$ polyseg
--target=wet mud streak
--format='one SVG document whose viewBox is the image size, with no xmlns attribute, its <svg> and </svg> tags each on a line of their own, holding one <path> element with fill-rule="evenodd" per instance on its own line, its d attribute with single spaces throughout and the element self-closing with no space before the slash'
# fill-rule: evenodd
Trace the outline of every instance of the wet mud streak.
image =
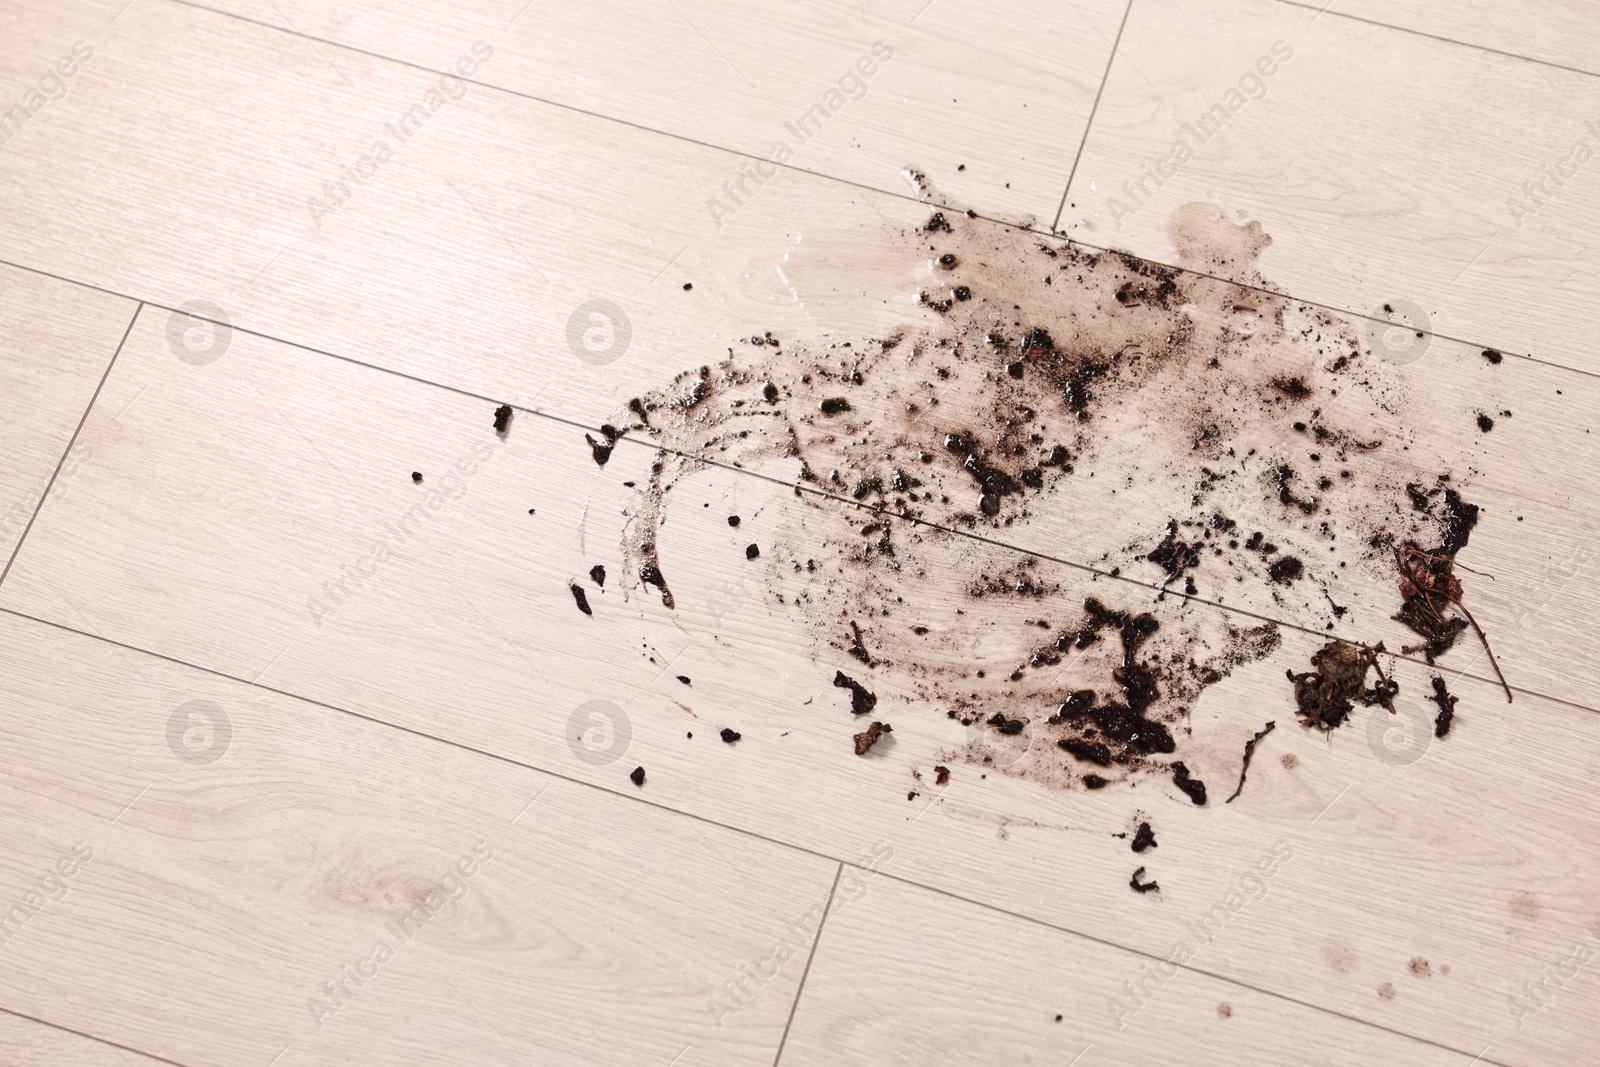
<svg viewBox="0 0 1600 1067">
<path fill-rule="evenodd" d="M 907 324 L 883 337 L 750 335 L 718 358 L 626 403 L 600 447 L 626 434 L 664 447 L 627 510 L 624 588 L 648 587 L 674 607 L 659 546 L 673 486 L 708 460 L 754 470 L 796 485 L 788 533 L 760 557 L 770 609 L 803 623 L 818 646 L 821 678 L 844 665 L 873 690 L 876 676 L 920 713 L 959 719 L 971 742 L 950 756 L 1053 785 L 1096 788 L 1141 772 L 1173 777 L 1199 696 L 1238 667 L 1271 655 L 1281 644 L 1275 625 L 1244 626 L 1175 592 L 1249 605 L 1332 627 L 1327 585 L 1348 565 L 1393 583 L 1393 545 L 1424 536 L 1432 521 L 1413 507 L 1396 454 L 1410 442 L 1402 375 L 1366 349 L 1348 323 L 1270 293 L 1201 275 L 1228 271 L 1266 289 L 1254 261 L 1270 240 L 1257 223 L 1235 224 L 1214 206 L 1190 204 L 1174 213 L 1170 232 L 1185 273 L 1119 253 L 1091 252 L 942 208 L 927 224 L 900 234 L 912 287 L 886 298 L 905 300 Z M 1166 592 L 1101 581 L 1091 592 L 1084 575 L 990 542 L 1063 546 L 1062 554 Z M 871 707 L 841 674 L 858 715 Z M 1180 773 L 1197 803 L 1201 784 Z"/>
</svg>

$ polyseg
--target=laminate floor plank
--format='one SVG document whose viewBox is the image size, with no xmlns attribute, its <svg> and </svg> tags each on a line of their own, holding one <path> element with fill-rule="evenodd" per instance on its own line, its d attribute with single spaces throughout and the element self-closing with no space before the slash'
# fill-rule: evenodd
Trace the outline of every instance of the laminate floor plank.
<svg viewBox="0 0 1600 1067">
<path fill-rule="evenodd" d="M 789 337 L 827 330 L 852 337 L 879 336 L 926 313 L 909 305 L 922 279 L 896 226 L 912 229 L 927 217 L 925 206 L 796 175 L 740 215 L 754 225 L 699 243 L 687 200 L 670 209 L 659 201 L 728 161 L 724 154 L 477 87 L 451 103 L 409 144 L 310 237 L 273 248 L 259 243 L 273 203 L 280 223 L 305 207 L 287 193 L 327 158 L 327 144 L 383 127 L 384 107 L 415 89 L 418 72 L 353 52 L 329 62 L 302 37 L 181 5 L 160 2 L 131 8 L 74 78 L 80 82 L 25 129 L 43 155 L 18 157 L 11 173 L 43 200 L 40 226 L 73 229 L 81 243 L 52 242 L 37 256 L 72 274 L 142 291 L 117 248 L 139 247 L 111 236 L 119 225 L 139 225 L 141 241 L 175 242 L 149 251 L 180 289 L 162 290 L 169 309 L 204 291 L 235 321 L 315 348 L 596 425 L 620 411 L 626 399 L 714 356 L 758 328 Z M 1425 439 L 1437 467 L 1456 465 L 1461 450 L 1497 460 L 1486 475 L 1514 506 L 1494 511 L 1479 539 L 1493 553 L 1472 564 L 1496 576 L 1480 586 L 1486 626 L 1504 645 L 1516 685 L 1561 698 L 1585 700 L 1568 675 L 1520 666 L 1524 647 L 1547 648 L 1554 629 L 1559 655 L 1581 665 L 1594 651 L 1570 625 L 1591 598 L 1594 522 L 1584 494 L 1547 476 L 1549 445 L 1584 456 L 1593 444 L 1582 432 L 1597 404 L 1587 380 L 1544 367 L 1504 366 L 1491 378 L 1469 347 L 1437 340 L 1430 359 L 1408 371 L 1416 388 L 1437 394 L 1437 422 Z M 147 83 L 122 163 L 100 156 L 79 180 L 102 204 L 93 206 L 32 164 L 96 139 L 92 128 L 117 116 L 118 92 Z M 592 177 L 607 172 L 596 153 L 655 159 L 677 178 L 650 194 L 652 234 L 679 229 L 685 242 L 642 271 L 633 232 L 642 203 L 638 187 L 600 189 Z M 1159 531 L 1133 527 L 1119 504 L 1101 518 L 1119 537 L 1087 539 L 1077 514 L 1039 523 L 1043 536 L 1019 546 L 1087 564 L 1102 560 L 1109 544 L 1141 546 Z M 198 181 L 192 196 L 151 200 L 161 218 L 128 211 L 112 165 L 166 172 L 165 190 Z M 1269 591 L 1211 591 L 1232 605 L 1313 628 L 1329 620 L 1321 597 L 1285 606 Z M 572 171 L 530 173 L 522 156 L 490 131 L 509 127 L 575 149 L 546 161 Z M 194 94 L 220 93 L 263 109 L 248 141 L 208 115 Z M 179 167 L 168 147 L 136 136 L 159 125 L 152 113 L 189 116 L 184 144 L 198 152 L 199 170 Z M 544 265 L 559 262 L 574 286 L 560 299 L 523 300 L 513 276 L 536 288 Z M 199 248 L 180 235 L 198 213 L 215 212 L 218 243 Z M 204 75 L 187 82 L 161 78 L 179 52 L 205 56 Z M 1485 438 L 1474 429 L 1474 411 L 1491 407 L 1521 413 Z M 568 346 L 568 319 L 598 291 L 614 306 L 579 321 L 577 346 Z M 274 98 L 308 99 L 311 111 L 289 126 L 269 113 Z M 1356 590 L 1335 573 L 1329 587 L 1364 603 L 1391 580 L 1382 574 Z M 1378 614 L 1350 636 L 1404 641 L 1398 626 Z M 490 212 L 465 187 L 484 181 L 512 197 Z M 205 326 L 177 318 L 196 346 L 187 358 L 210 357 Z M 236 285 L 222 281 L 258 251 L 260 265 Z M 694 264 L 700 287 L 684 292 L 673 271 Z M 100 13 L 93 5 L 53 15 L 53 24 Z M 597 364 L 584 338 L 622 355 Z M 282 92 L 259 96 L 245 87 L 271 78 Z M 513 206 L 520 196 L 550 196 L 537 211 Z M 793 221 L 821 213 L 827 221 L 793 233 Z M 479 232 L 486 240 L 446 250 L 463 232 Z M 1280 243 L 1295 232 L 1262 215 Z M 63 211 L 56 192 L 65 193 L 83 212 Z M 611 283 L 629 277 L 627 297 Z"/>
<path fill-rule="evenodd" d="M 15 268 L 0 266 L 0 571 L 4 571 L 46 492 L 67 493 L 80 464 L 92 461 L 92 449 L 69 445 L 135 313 L 136 303 Z"/>
<path fill-rule="evenodd" d="M 7 749 L 15 754 L 6 782 L 6 944 L 0 958 L 0 1002 L 8 1009 L 187 1065 L 222 1063 L 409 1063 L 442 1057 L 472 1063 L 771 1063 L 786 1024 L 799 973 L 785 974 L 720 1028 L 704 1013 L 705 990 L 740 975 L 740 965 L 766 951 L 779 919 L 825 903 L 837 865 L 603 792 L 10 614 L 0 620 Z"/>
<path fill-rule="evenodd" d="M 472 77 L 486 84 L 880 190 L 904 192 L 903 167 L 915 167 L 933 176 L 948 193 L 993 211 L 1050 220 L 1060 200 L 1061 172 L 1078 150 L 1127 0 L 1093 0 L 1044 8 L 1012 0 L 957 5 L 919 0 L 785 4 L 772 1 L 736 7 L 688 0 L 667 4 L 542 5 L 528 8 L 486 0 L 456 5 L 433 0 L 315 3 L 302 0 L 208 0 L 202 6 L 443 72 L 452 68 L 466 43 L 482 39 L 495 53 Z M 742 195 L 723 192 L 722 180 L 740 183 L 740 161 L 729 160 L 723 174 L 691 185 L 703 214 L 741 210 Z M 819 102 L 832 111 L 824 122 L 809 110 Z M 771 173 L 763 164 L 756 184 Z"/>
<path fill-rule="evenodd" d="M 0 1015 L 0 1049 L 7 1063 L 20 1067 L 160 1067 L 161 1061 L 84 1036 L 79 1032 L 48 1025 L 9 1013 Z"/>
<path fill-rule="evenodd" d="M 1467 1057 L 1406 1037 L 1134 954 L 891 880 L 875 878 L 870 870 L 847 867 L 845 874 L 855 893 L 837 900 L 822 934 L 780 1062 L 781 1067 L 838 1064 L 922 1064 L 950 1055 L 1013 1063 L 1193 1065 L 1267 1063 L 1314 1067 L 1378 1062 L 1459 1067 Z M 1270 852 L 1249 876 L 1253 894 L 1293 892 L 1274 880 L 1284 863 Z M 1191 937 L 1192 958 L 1203 962 L 1205 945 Z"/>
<path fill-rule="evenodd" d="M 789 564 L 844 534 L 842 502 L 820 501 L 746 472 L 709 468 L 676 485 L 659 549 L 678 604 L 672 612 L 633 586 L 621 556 L 625 513 L 657 453 L 625 438 L 603 468 L 594 465 L 581 429 L 523 413 L 498 437 L 490 403 L 237 332 L 223 358 L 199 367 L 173 356 L 161 312 L 145 311 L 135 326 L 84 432 L 97 451 L 68 497 L 48 502 L 0 592 L 3 607 L 653 802 L 849 863 L 890 848 L 889 873 L 1142 952 L 1164 954 L 1183 923 L 1227 893 L 1232 879 L 1281 837 L 1294 845 L 1296 892 L 1276 894 L 1207 948 L 1207 971 L 1467 1052 L 1491 1041 L 1506 1064 L 1580 1053 L 1584 1029 L 1569 1021 L 1515 1028 L 1506 1000 L 1587 934 L 1599 815 L 1578 803 L 1600 775 L 1600 715 L 1529 694 L 1507 706 L 1493 683 L 1460 678 L 1457 730 L 1432 741 L 1428 670 L 1400 662 L 1401 718 L 1371 710 L 1330 738 L 1294 726 L 1283 664 L 1306 665 L 1320 639 L 1286 630 L 1283 650 L 1205 692 L 1182 756 L 1216 790 L 1236 777 L 1243 743 L 1268 717 L 1280 720 L 1238 805 L 1195 808 L 1164 780 L 1088 793 L 1047 787 L 959 760 L 975 736 L 890 674 L 870 674 L 895 740 L 882 756 L 854 757 L 848 695 L 830 679 L 860 665 L 777 600 Z M 956 568 L 926 577 L 913 608 L 938 628 L 959 625 L 968 574 L 1016 563 L 1015 548 L 962 539 Z M 1064 605 L 1095 595 L 1221 631 L 1228 621 L 1218 609 L 1152 600 L 1149 590 L 1041 562 Z M 1164 907 L 1130 891 L 1126 833 L 1137 809 L 1156 818 Z M 1008 616 L 1004 627 L 959 652 L 961 664 L 1009 670 L 1039 639 L 1025 620 Z M 1413 956 L 1451 965 L 1449 981 L 1412 981 Z M 956 760 L 947 791 L 929 786 L 933 766 Z M 100 420 L 137 392 L 140 400 L 103 433 Z M 1460 922 L 1418 925 L 1444 901 Z M 635 764 L 649 771 L 642 791 L 627 780 Z M 1072 762 L 1049 746 L 1036 758 Z"/>
<path fill-rule="evenodd" d="M 1592 74 L 1600 74 L 1600 49 L 1594 44 L 1600 27 L 1593 7 L 1575 0 L 1476 0 L 1465 7 L 1434 0 L 1394 0 L 1380 4 L 1371 0 L 1343 0 L 1327 7 L 1328 15 L 1357 18 L 1550 64 L 1565 66 Z M 1315 11 L 1323 10 L 1324 5 L 1306 0 L 1284 0 Z"/>
<path fill-rule="evenodd" d="M 1386 316 L 1417 328 L 1595 373 L 1599 369 L 1584 325 L 1595 296 L 1597 249 L 1589 220 L 1600 207 L 1600 190 L 1586 164 L 1600 140 L 1590 126 L 1600 109 L 1600 83 L 1595 77 L 1430 39 L 1269 0 L 1237 0 L 1201 5 L 1144 0 L 1133 4 L 1119 50 L 1129 62 L 1114 63 L 1059 224 L 1070 235 L 1169 263 L 1176 252 L 1165 223 L 1173 207 L 1203 199 L 1261 220 L 1274 238 L 1261 260 L 1263 273 L 1284 292 L 1365 315 Z"/>
</svg>

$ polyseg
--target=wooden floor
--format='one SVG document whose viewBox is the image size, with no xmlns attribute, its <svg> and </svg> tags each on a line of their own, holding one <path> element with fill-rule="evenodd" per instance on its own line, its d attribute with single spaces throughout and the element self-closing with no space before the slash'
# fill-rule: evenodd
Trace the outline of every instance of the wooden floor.
<svg viewBox="0 0 1600 1067">
<path fill-rule="evenodd" d="M 1306 1064 L 1600 1064 L 1600 646 L 1596 641 L 1600 268 L 1600 12 L 1575 0 L 1075 0 L 860 0 L 813 4 L 632 0 L 518 7 L 519 0 L 0 0 L 0 496 L 0 829 L 0 1063 L 36 1065 L 587 1064 Z M 1507 705 L 1486 662 L 1458 649 L 1445 664 L 1471 718 L 1445 742 L 1418 732 L 1397 755 L 1357 732 L 1277 731 L 1243 804 L 1196 808 L 1161 781 L 1085 794 L 974 772 L 936 789 L 928 771 L 963 736 L 942 715 L 902 716 L 886 759 L 845 756 L 832 654 L 745 580 L 736 547 L 804 526 L 793 491 L 757 473 L 710 466 L 675 491 L 746 526 L 678 525 L 675 613 L 608 585 L 578 614 L 567 581 L 619 560 L 628 481 L 646 477 L 655 454 L 630 440 L 598 477 L 583 440 L 627 401 L 758 330 L 873 337 L 909 317 L 887 236 L 928 215 L 907 168 L 983 219 L 1176 264 L 1167 220 L 1181 204 L 1206 200 L 1259 221 L 1273 237 L 1258 266 L 1276 289 L 1381 335 L 1386 316 L 1421 331 L 1419 450 L 1474 469 L 1487 514 L 1474 540 L 1477 609 L 1517 698 Z M 1195 762 L 1226 778 L 1242 732 L 1285 698 L 1281 667 L 1260 664 L 1208 690 L 1195 722 Z M 1063 587 L 1089 589 L 1094 537 L 1017 529 L 1002 551 L 1056 558 Z M 1161 894 L 1131 893 L 1126 833 L 1139 810 L 1159 824 Z M 1173 139 L 1233 90 L 1246 95 L 1226 126 L 1173 168 Z M 838 118 L 802 140 L 791 124 L 842 85 Z M 590 306 L 610 317 L 601 356 L 569 339 Z M 1283 618 L 1285 647 L 1303 662 L 1322 620 Z M 1483 436 L 1458 416 L 1486 402 L 1516 414 Z M 1400 659 L 1401 686 L 1426 691 L 1427 669 Z"/>
</svg>

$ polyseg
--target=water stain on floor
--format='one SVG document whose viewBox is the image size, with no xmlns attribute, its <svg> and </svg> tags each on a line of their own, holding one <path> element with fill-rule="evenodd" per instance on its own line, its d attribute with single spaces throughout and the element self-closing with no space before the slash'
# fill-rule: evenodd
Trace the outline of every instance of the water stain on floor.
<svg viewBox="0 0 1600 1067">
<path fill-rule="evenodd" d="M 1192 597 L 1272 607 L 1293 618 L 1342 618 L 1328 585 L 1345 567 L 1393 577 L 1395 545 L 1437 541 L 1435 499 L 1463 488 L 1446 473 L 1422 486 L 1395 457 L 1408 447 L 1408 387 L 1396 367 L 1370 352 L 1346 321 L 1272 293 L 1254 263 L 1271 239 L 1256 222 L 1233 222 L 1214 206 L 1191 203 L 1175 212 L 1170 227 L 1182 271 L 1120 253 L 1091 251 L 943 208 L 900 236 L 917 288 L 905 294 L 908 324 L 882 337 L 780 337 L 757 331 L 721 358 L 630 401 L 607 434 L 641 436 L 664 449 L 630 506 L 623 547 L 629 585 L 649 587 L 671 609 L 670 570 L 656 547 L 675 483 L 710 459 L 794 482 L 800 521 L 761 561 L 772 607 L 804 619 L 819 646 L 822 677 L 845 665 L 868 687 L 885 676 L 929 713 L 964 722 L 972 742 L 956 756 L 1039 781 L 1096 788 L 1128 774 L 1179 769 L 1190 713 L 1205 689 L 1280 647 L 1276 625 L 1235 620 Z M 1221 270 L 1252 282 L 1243 286 L 1207 275 Z"/>
</svg>

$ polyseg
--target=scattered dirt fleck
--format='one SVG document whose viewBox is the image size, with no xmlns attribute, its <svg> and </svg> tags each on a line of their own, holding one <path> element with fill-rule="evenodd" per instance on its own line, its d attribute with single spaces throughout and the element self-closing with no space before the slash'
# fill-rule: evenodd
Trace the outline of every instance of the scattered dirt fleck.
<svg viewBox="0 0 1600 1067">
<path fill-rule="evenodd" d="M 867 690 L 861 683 L 837 670 L 832 684 L 836 687 L 849 689 L 851 693 L 851 709 L 853 714 L 866 714 L 872 711 L 878 701 L 875 694 Z"/>
<path fill-rule="evenodd" d="M 495 409 L 493 423 L 496 433 L 503 436 L 508 432 L 513 410 L 509 405 L 500 405 Z"/>
<path fill-rule="evenodd" d="M 1298 756 L 1293 753 L 1285 753 L 1280 758 L 1280 762 L 1283 767 L 1291 770 L 1297 768 L 1299 764 Z"/>
<path fill-rule="evenodd" d="M 682 675 L 677 675 L 677 680 L 682 684 L 686 686 L 692 685 L 690 676 Z"/>
<path fill-rule="evenodd" d="M 578 609 L 586 615 L 592 616 L 593 612 L 590 606 L 585 590 L 574 582 L 569 584 L 569 588 Z"/>
<path fill-rule="evenodd" d="M 1159 883 L 1154 880 L 1142 881 L 1145 875 L 1146 868 L 1142 866 L 1135 870 L 1130 880 L 1130 887 L 1140 894 L 1159 891 Z"/>
<path fill-rule="evenodd" d="M 1137 853 L 1150 848 L 1159 847 L 1148 821 L 1142 821 L 1135 834 L 1131 844 L 1131 850 Z"/>
<path fill-rule="evenodd" d="M 1202 806 L 1206 804 L 1207 794 L 1204 782 L 1192 777 L 1189 770 L 1181 760 L 1171 764 L 1174 785 L 1188 795 L 1194 804 Z"/>
<path fill-rule="evenodd" d="M 1449 734 L 1453 724 L 1454 708 L 1459 699 L 1449 693 L 1444 679 L 1438 675 L 1432 678 L 1433 700 L 1440 709 L 1435 719 L 1435 737 L 1442 738 Z"/>
<path fill-rule="evenodd" d="M 1409 967 L 1412 974 L 1419 977 L 1430 977 L 1432 974 L 1432 969 L 1428 960 L 1421 957 L 1414 957 L 1410 962 Z"/>
<path fill-rule="evenodd" d="M 1217 1011 L 1219 1018 L 1226 1019 L 1232 1017 L 1233 1010 L 1230 1004 L 1223 1002 L 1218 1004 Z"/>
<path fill-rule="evenodd" d="M 742 734 L 729 728 L 723 728 L 720 732 L 720 737 L 724 743 L 732 744 L 742 739 Z"/>
<path fill-rule="evenodd" d="M 606 573 L 604 566 L 597 564 L 590 569 L 589 574 L 592 581 L 598 586 L 603 588 L 605 583 Z"/>
<path fill-rule="evenodd" d="M 642 766 L 638 766 L 631 772 L 629 777 L 635 786 L 642 786 L 645 780 L 646 774 L 645 770 Z"/>
<path fill-rule="evenodd" d="M 934 767 L 936 778 L 936 785 L 944 785 L 948 783 L 950 776 L 950 769 L 942 765 L 937 765 Z"/>
</svg>

